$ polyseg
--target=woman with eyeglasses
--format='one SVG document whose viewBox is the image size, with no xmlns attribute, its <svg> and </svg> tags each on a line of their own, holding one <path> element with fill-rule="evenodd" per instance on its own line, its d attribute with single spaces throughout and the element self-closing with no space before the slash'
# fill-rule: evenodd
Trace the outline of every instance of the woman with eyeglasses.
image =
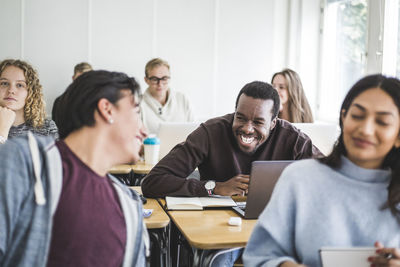
<svg viewBox="0 0 400 267">
<path fill-rule="evenodd" d="M 261 215 L 244 252 L 243 257 L 245 266 L 279 266 L 283 267 L 298 266 L 322 266 L 319 254 L 320 247 L 375 247 L 376 252 L 364 259 L 366 265 L 377 266 L 400 266 L 400 191 L 400 80 L 379 75 L 371 75 L 360 80 L 350 89 L 341 107 L 340 120 L 341 133 L 330 155 L 320 159 L 303 160 L 292 164 L 284 170 L 275 188 L 270 201 Z"/>
<path fill-rule="evenodd" d="M 38 73 L 31 65 L 26 62 L 21 60 L 8 59 L 0 62 L 0 143 L 4 143 L 9 138 L 22 135 L 30 131 L 38 135 L 47 136 L 49 135 L 58 138 L 58 131 L 55 123 L 51 120 L 46 119 L 45 109 L 45 105 L 43 97 L 42 86 L 39 81 Z"/>
<path fill-rule="evenodd" d="M 161 122 L 190 122 L 194 120 L 194 117 L 191 106 L 187 97 L 182 93 L 169 89 L 170 71 L 169 63 L 159 58 L 154 58 L 147 63 L 145 69 L 145 82 L 147 83 L 148 87 L 144 94 L 141 103 L 142 120 L 149 133 L 158 133 L 158 129 Z"/>
</svg>

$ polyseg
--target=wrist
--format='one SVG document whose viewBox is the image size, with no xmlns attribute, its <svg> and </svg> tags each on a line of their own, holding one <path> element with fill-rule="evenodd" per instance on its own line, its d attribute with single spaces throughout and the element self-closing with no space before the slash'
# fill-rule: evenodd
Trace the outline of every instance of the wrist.
<svg viewBox="0 0 400 267">
<path fill-rule="evenodd" d="M 0 136 L 4 137 L 6 140 L 7 138 L 12 125 L 10 127 L 2 125 L 0 125 Z"/>
<path fill-rule="evenodd" d="M 7 138 L 1 135 L 0 136 L 0 144 L 4 144 L 6 142 Z"/>
<path fill-rule="evenodd" d="M 209 196 L 214 194 L 214 190 L 216 185 L 215 181 L 211 180 L 210 180 L 206 182 L 204 186 L 207 192 L 207 193 Z"/>
</svg>

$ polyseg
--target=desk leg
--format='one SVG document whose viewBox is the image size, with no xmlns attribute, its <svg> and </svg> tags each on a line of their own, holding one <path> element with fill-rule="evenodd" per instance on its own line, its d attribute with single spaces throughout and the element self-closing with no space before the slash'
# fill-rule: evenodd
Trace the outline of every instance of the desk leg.
<svg viewBox="0 0 400 267">
<path fill-rule="evenodd" d="M 140 174 L 134 173 L 132 170 L 132 185 L 135 186 L 140 186 L 141 184 L 141 182 L 146 175 L 144 174 Z"/>
<path fill-rule="evenodd" d="M 193 263 L 192 267 L 199 267 L 203 266 L 202 264 L 203 258 L 204 260 L 204 255 L 205 251 L 200 249 L 195 249 L 194 247 L 194 254 Z"/>
<path fill-rule="evenodd" d="M 170 262 L 170 242 L 169 238 L 170 230 L 169 224 L 167 227 L 159 229 L 149 229 L 149 233 L 151 242 L 152 242 L 151 246 L 152 250 L 150 261 L 150 266 L 170 267 L 171 263 Z"/>
</svg>

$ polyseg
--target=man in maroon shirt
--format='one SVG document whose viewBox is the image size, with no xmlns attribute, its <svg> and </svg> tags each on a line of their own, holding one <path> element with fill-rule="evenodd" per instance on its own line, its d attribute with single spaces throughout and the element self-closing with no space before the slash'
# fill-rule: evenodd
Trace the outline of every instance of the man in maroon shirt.
<svg viewBox="0 0 400 267">
<path fill-rule="evenodd" d="M 138 160 L 141 143 L 145 135 L 140 117 L 139 102 L 139 85 L 134 79 L 122 73 L 103 71 L 91 71 L 81 75 L 69 86 L 60 99 L 57 111 L 60 141 L 55 142 L 52 138 L 36 137 L 32 134 L 11 140 L 0 146 L 0 266 L 44 266 L 53 267 L 75 266 L 79 267 L 116 266 L 146 266 L 146 253 L 149 241 L 142 214 L 142 204 L 139 196 L 120 183 L 117 179 L 107 174 L 109 169 L 114 165 Z"/>
<path fill-rule="evenodd" d="M 289 122 L 277 118 L 280 102 L 278 93 L 270 84 L 256 81 L 245 85 L 237 97 L 235 113 L 211 119 L 200 125 L 195 131 L 190 134 L 185 142 L 177 145 L 151 171 L 143 181 L 142 188 L 144 195 L 151 197 L 180 196 L 206 196 L 211 194 L 226 195 L 240 195 L 246 193 L 248 186 L 251 163 L 256 160 L 295 160 L 323 155 L 313 144 L 309 137 L 294 127 Z M 186 179 L 197 167 L 200 174 L 200 180 L 194 179 Z"/>
<path fill-rule="evenodd" d="M 56 145 L 61 155 L 63 170 L 63 176 L 62 189 L 57 208 L 53 218 L 53 224 L 51 244 L 47 266 L 122 266 L 124 261 L 124 253 L 133 253 L 125 250 L 127 243 L 127 221 L 116 190 L 112 182 L 107 176 L 107 172 L 113 165 L 137 161 L 139 157 L 138 153 L 144 134 L 139 111 L 139 87 L 135 80 L 121 74 L 112 74 L 100 71 L 92 71 L 81 75 L 71 85 L 62 96 L 57 112 L 60 124 L 59 129 L 61 140 L 57 141 Z"/>
</svg>

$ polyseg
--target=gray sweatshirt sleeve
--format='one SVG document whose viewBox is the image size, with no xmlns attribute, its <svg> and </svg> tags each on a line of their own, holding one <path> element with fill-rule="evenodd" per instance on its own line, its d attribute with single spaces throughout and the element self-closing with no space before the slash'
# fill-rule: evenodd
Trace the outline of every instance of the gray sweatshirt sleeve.
<svg viewBox="0 0 400 267">
<path fill-rule="evenodd" d="M 10 250 L 9 244 L 11 244 L 13 240 L 15 231 L 18 227 L 18 220 L 25 200 L 29 192 L 29 188 L 31 187 L 27 178 L 28 176 L 26 165 L 26 159 L 21 151 L 13 141 L 9 141 L 0 146 L 0 263 L 4 263 L 6 257 Z"/>
</svg>

